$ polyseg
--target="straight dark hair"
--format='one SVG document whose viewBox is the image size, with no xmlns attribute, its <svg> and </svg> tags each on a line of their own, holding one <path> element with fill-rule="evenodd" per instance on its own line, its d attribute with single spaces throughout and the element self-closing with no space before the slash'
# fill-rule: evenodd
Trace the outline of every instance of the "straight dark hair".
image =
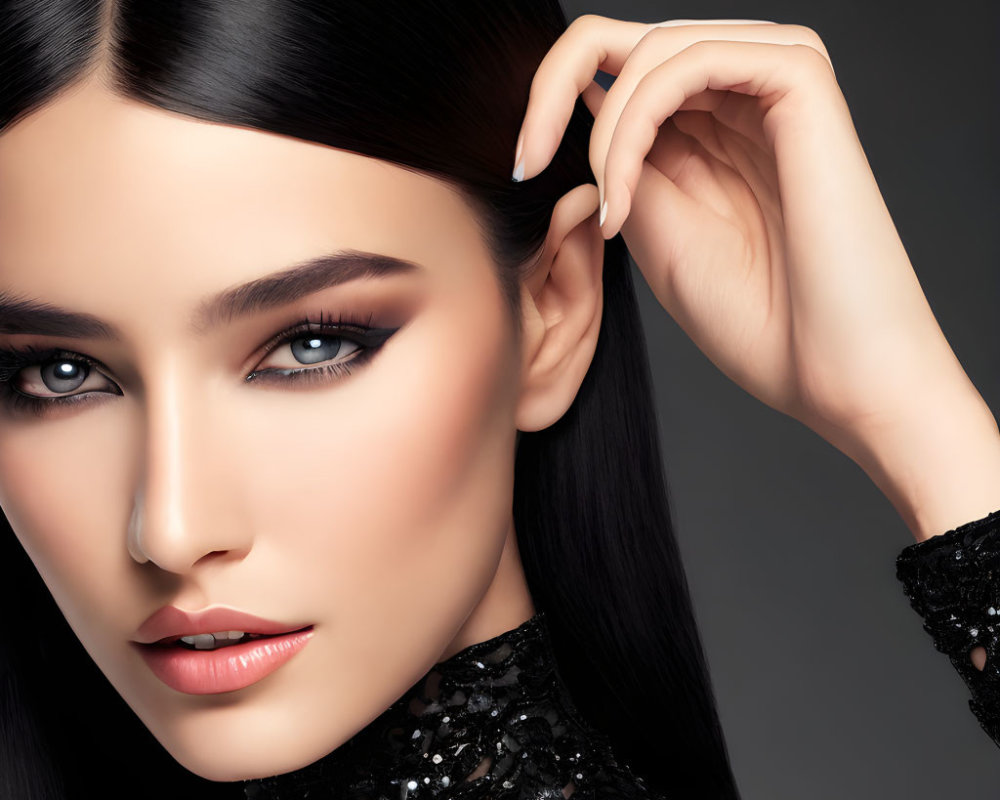
<svg viewBox="0 0 1000 800">
<path fill-rule="evenodd" d="M 557 0 L 426 1 L 410 0 L 69 0 L 0 0 L 0 134 L 80 80 L 97 75 L 117 95 L 195 118 L 281 134 L 381 159 L 443 179 L 462 193 L 480 219 L 514 323 L 520 318 L 519 282 L 544 239 L 554 204 L 562 194 L 581 183 L 593 183 L 587 154 L 592 118 L 580 99 L 554 161 L 539 177 L 522 183 L 510 182 L 515 144 L 535 68 L 567 24 Z M 605 244 L 603 316 L 594 360 L 570 409 L 557 423 L 542 431 L 519 434 L 512 508 L 519 546 L 534 605 L 547 613 L 560 671 L 585 718 L 610 737 L 617 754 L 654 788 L 672 798 L 738 798 L 671 520 L 661 461 L 647 354 L 624 243 L 619 235 Z M 90 797 L 103 790 L 134 791 L 146 798 L 239 796 L 240 783 L 213 783 L 191 774 L 168 755 L 118 695 L 79 643 L 5 520 L 0 537 L 0 600 L 8 610 L 0 640 L 0 794 L 19 800 Z"/>
</svg>

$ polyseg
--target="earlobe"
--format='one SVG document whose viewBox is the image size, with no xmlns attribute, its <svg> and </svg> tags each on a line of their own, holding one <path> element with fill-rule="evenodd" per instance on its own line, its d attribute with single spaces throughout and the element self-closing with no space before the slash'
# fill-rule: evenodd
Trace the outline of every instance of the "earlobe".
<svg viewBox="0 0 1000 800">
<path fill-rule="evenodd" d="M 603 270 L 604 240 L 598 224 L 598 194 L 596 185 L 579 185 L 559 199 L 553 210 L 548 234 L 536 267 L 522 283 L 522 346 L 521 383 L 516 420 L 517 429 L 523 431 L 541 430 L 551 425 L 564 415 L 578 392 L 595 352 L 603 307 Z"/>
</svg>

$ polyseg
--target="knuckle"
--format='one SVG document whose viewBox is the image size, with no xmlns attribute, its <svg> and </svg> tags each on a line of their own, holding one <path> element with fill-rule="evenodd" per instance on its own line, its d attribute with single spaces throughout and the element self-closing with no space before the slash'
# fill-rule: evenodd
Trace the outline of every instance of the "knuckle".
<svg viewBox="0 0 1000 800">
<path fill-rule="evenodd" d="M 606 18 L 592 13 L 587 13 L 579 16 L 572 20 L 567 27 L 567 32 L 572 32 L 576 35 L 587 35 L 597 27 L 603 24 Z"/>
<path fill-rule="evenodd" d="M 789 50 L 796 61 L 802 69 L 813 73 L 832 73 L 832 65 L 827 55 L 810 44 L 798 43 L 789 46 Z"/>
<path fill-rule="evenodd" d="M 702 51 L 707 51 L 706 55 L 710 55 L 712 50 L 719 45 L 718 40 L 704 39 L 698 39 L 693 41 L 680 43 L 682 46 L 676 48 L 675 57 L 692 58 L 699 58 L 703 55 Z"/>
<path fill-rule="evenodd" d="M 675 28 L 667 26 L 661 27 L 654 27 L 644 33 L 632 49 L 629 56 L 630 60 L 641 61 L 649 50 L 665 48 L 667 42 L 676 37 L 677 33 Z"/>
</svg>

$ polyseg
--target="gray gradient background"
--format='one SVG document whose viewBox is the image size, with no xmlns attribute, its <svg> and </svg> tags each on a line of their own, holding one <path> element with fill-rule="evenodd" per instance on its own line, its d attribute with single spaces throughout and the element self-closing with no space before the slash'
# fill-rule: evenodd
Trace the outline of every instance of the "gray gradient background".
<svg viewBox="0 0 1000 800">
<path fill-rule="evenodd" d="M 674 523 L 688 574 L 732 763 L 744 800 L 929 800 L 1000 797 L 1000 753 L 967 708 L 968 690 L 945 656 L 936 651 L 893 574 L 895 556 L 913 537 L 889 502 L 858 466 L 803 425 L 767 407 L 723 375 L 661 308 L 633 264 L 650 349 Z M 898 2 L 759 0 L 591 0 L 563 0 L 569 18 L 588 13 L 649 22 L 670 19 L 749 18 L 808 25 L 818 32 L 828 49 L 866 155 L 931 308 L 971 380 L 997 415 L 1000 410 L 1000 344 L 997 321 L 1000 280 L 998 143 L 1000 139 L 1000 6 L 993 0 L 925 4 Z"/>
</svg>

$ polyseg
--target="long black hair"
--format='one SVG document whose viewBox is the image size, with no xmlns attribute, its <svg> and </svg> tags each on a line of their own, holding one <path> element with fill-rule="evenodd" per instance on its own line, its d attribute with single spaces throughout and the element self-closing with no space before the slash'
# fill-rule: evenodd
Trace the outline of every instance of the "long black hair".
<svg viewBox="0 0 1000 800">
<path fill-rule="evenodd" d="M 478 212 L 513 319 L 518 320 L 520 270 L 541 247 L 556 199 L 576 185 L 593 182 L 587 154 L 592 118 L 580 99 L 552 164 L 537 178 L 517 184 L 510 180 L 515 144 L 535 68 L 567 24 L 557 0 L 174 0 L 0 0 L 0 134 L 77 82 L 95 77 L 120 96 L 204 120 L 282 134 L 375 157 L 443 179 L 461 191 Z M 570 409 L 557 423 L 541 431 L 519 434 L 512 509 L 521 555 L 535 608 L 546 611 L 561 672 L 583 715 L 609 735 L 621 760 L 670 798 L 737 798 L 736 790 L 671 520 L 661 463 L 648 360 L 624 242 L 619 235 L 606 243 L 603 278 L 604 308 L 594 360 Z M 207 782 L 176 764 L 131 711 L 82 648 L 4 519 L 0 542 L 0 607 L 16 610 L 4 619 L 0 644 L 0 791 L 5 799 L 88 797 L 114 787 L 146 797 L 233 796 L 239 785 Z"/>
</svg>

